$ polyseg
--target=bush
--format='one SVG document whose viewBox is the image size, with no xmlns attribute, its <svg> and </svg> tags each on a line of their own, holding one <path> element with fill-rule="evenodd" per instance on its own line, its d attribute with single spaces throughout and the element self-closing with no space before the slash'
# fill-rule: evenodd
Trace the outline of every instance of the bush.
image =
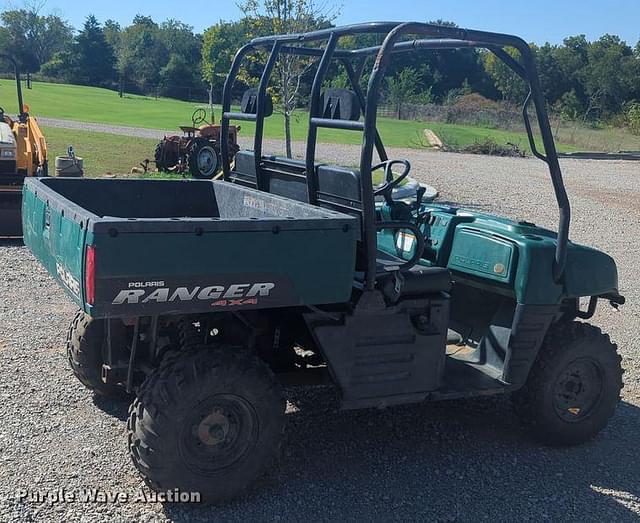
<svg viewBox="0 0 640 523">
<path fill-rule="evenodd" d="M 476 140 L 474 143 L 463 148 L 460 152 L 472 154 L 478 154 L 505 157 L 526 157 L 526 153 L 516 144 L 509 143 L 505 144 L 498 144 L 493 138 L 485 138 L 483 141 Z"/>
<path fill-rule="evenodd" d="M 484 97 L 482 95 L 475 93 L 469 93 L 457 98 L 453 105 L 460 110 L 491 110 L 498 111 L 503 110 L 506 108 L 498 102 Z"/>
<path fill-rule="evenodd" d="M 627 117 L 628 125 L 632 133 L 636 135 L 640 135 L 640 102 L 632 102 L 627 110 Z"/>
</svg>

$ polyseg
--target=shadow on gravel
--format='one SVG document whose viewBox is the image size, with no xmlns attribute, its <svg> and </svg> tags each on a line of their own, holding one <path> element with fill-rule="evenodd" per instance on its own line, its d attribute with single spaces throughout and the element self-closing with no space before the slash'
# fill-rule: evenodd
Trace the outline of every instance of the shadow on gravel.
<svg viewBox="0 0 640 523">
<path fill-rule="evenodd" d="M 24 242 L 21 238 L 17 239 L 11 238 L 4 238 L 0 237 L 0 248 L 5 247 L 20 247 L 24 246 Z"/>
<path fill-rule="evenodd" d="M 636 520 L 640 505 L 640 479 L 637 473 L 636 443 L 640 425 L 640 408 L 623 402 L 608 428 L 592 442 L 578 447 L 557 449 L 541 447 L 528 437 L 513 414 L 507 398 L 447 402 L 400 407 L 394 409 L 340 412 L 335 394 L 329 390 L 315 390 L 307 393 L 294 392 L 289 399 L 299 410 L 289 415 L 288 440 L 280 469 L 273 471 L 242 499 L 220 507 L 164 506 L 165 515 L 175 521 L 216 520 L 339 520 L 345 518 L 358 520 L 425 519 L 442 521 L 513 520 L 580 520 L 584 519 L 626 521 Z"/>
<path fill-rule="evenodd" d="M 93 394 L 92 401 L 97 408 L 109 415 L 115 417 L 121 421 L 127 421 L 128 417 L 128 411 L 130 403 L 129 401 L 117 400 L 113 400 L 97 394 Z"/>
</svg>

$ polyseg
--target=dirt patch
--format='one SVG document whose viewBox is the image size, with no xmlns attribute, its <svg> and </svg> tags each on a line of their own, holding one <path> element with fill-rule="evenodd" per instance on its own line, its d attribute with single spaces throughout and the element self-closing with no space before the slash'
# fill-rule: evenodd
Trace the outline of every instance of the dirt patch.
<svg viewBox="0 0 640 523">
<path fill-rule="evenodd" d="M 576 192 L 590 198 L 599 203 L 609 206 L 613 205 L 613 206 L 636 213 L 640 212 L 640 195 L 634 192 L 610 190 L 577 188 Z"/>
</svg>

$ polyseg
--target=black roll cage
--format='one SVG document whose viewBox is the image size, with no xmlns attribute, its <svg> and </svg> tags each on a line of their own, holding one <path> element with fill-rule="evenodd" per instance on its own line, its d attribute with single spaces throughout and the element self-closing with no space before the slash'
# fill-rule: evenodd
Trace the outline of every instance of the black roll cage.
<svg viewBox="0 0 640 523">
<path fill-rule="evenodd" d="M 501 60 L 529 85 L 529 92 L 524 103 L 522 112 L 532 153 L 547 164 L 559 209 L 558 237 L 553 268 L 553 280 L 558 283 L 562 281 L 566 264 L 570 219 L 570 205 L 564 185 L 557 153 L 533 54 L 528 44 L 516 36 L 414 22 L 372 22 L 324 29 L 300 34 L 278 35 L 256 38 L 238 50 L 223 88 L 221 135 L 227 136 L 231 119 L 255 122 L 254 154 L 258 190 L 267 190 L 265 176 L 261 175 L 262 147 L 267 89 L 273 69 L 280 53 L 320 58 L 311 91 L 309 113 L 309 126 L 305 161 L 309 203 L 317 204 L 318 186 L 315 169 L 317 130 L 322 127 L 364 132 L 360 160 L 360 171 L 362 179 L 363 236 L 366 261 L 365 290 L 374 290 L 376 279 L 377 228 L 375 221 L 375 205 L 371 172 L 374 146 L 382 162 L 388 157 L 376 126 L 379 96 L 392 54 L 422 50 L 446 50 L 468 48 L 485 48 Z M 332 120 L 319 117 L 322 85 L 334 58 L 344 66 L 350 83 L 364 111 L 364 121 Z M 232 90 L 243 59 L 256 49 L 270 52 L 259 83 L 256 114 L 231 113 Z M 337 45 L 341 37 L 360 34 L 387 34 L 381 46 L 356 49 L 340 49 Z M 528 110 L 533 101 L 545 153 L 538 152 Z M 360 81 L 366 58 L 376 55 L 376 59 L 370 76 L 366 95 L 360 87 Z M 229 143 L 222 139 L 221 147 L 224 179 L 228 180 L 231 173 Z M 504 48 L 516 48 L 521 55 L 522 63 L 512 57 Z M 303 44 L 327 40 L 325 47 L 308 47 Z M 413 35 L 426 38 L 399 41 L 403 35 Z"/>
</svg>

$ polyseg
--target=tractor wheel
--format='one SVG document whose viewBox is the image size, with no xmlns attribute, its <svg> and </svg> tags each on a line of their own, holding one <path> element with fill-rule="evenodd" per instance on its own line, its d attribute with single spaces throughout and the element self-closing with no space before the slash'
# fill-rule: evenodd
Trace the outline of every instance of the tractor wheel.
<svg viewBox="0 0 640 523">
<path fill-rule="evenodd" d="M 197 139 L 189 146 L 188 159 L 189 170 L 192 176 L 197 179 L 211 179 L 219 172 L 221 164 L 218 152 L 214 144 L 206 139 Z"/>
<path fill-rule="evenodd" d="M 157 370 L 150 375 L 139 390 L 137 398 L 130 407 L 128 425 L 128 446 L 132 461 L 150 487 L 158 491 L 179 490 L 185 492 L 199 492 L 204 503 L 220 502 L 235 497 L 247 488 L 273 464 L 280 453 L 285 423 L 285 402 L 280 386 L 269 368 L 253 354 L 227 346 L 214 347 L 200 345 L 167 354 Z"/>
<path fill-rule="evenodd" d="M 164 156 L 164 152 L 165 140 L 163 140 L 157 144 L 155 150 L 154 154 L 154 158 L 157 170 L 161 172 L 166 171 L 167 167 Z"/>
<path fill-rule="evenodd" d="M 117 385 L 107 384 L 102 381 L 102 366 L 104 362 L 103 352 L 106 347 L 106 334 L 103 320 L 95 320 L 80 310 L 72 321 L 68 330 L 66 346 L 68 360 L 73 373 L 82 384 L 99 395 L 115 399 L 127 399 L 131 398 L 123 387 Z M 117 329 L 113 329 L 112 334 L 113 343 L 124 342 L 125 332 L 117 332 Z"/>
<path fill-rule="evenodd" d="M 565 446 L 583 443 L 593 437 L 605 427 L 612 416 L 620 400 L 620 392 L 623 386 L 622 377 L 621 358 L 617 352 L 617 346 L 600 329 L 585 323 L 574 322 L 553 325 L 547 336 L 525 386 L 513 395 L 514 405 L 519 416 L 530 428 L 534 436 L 543 443 L 552 446 Z"/>
</svg>

